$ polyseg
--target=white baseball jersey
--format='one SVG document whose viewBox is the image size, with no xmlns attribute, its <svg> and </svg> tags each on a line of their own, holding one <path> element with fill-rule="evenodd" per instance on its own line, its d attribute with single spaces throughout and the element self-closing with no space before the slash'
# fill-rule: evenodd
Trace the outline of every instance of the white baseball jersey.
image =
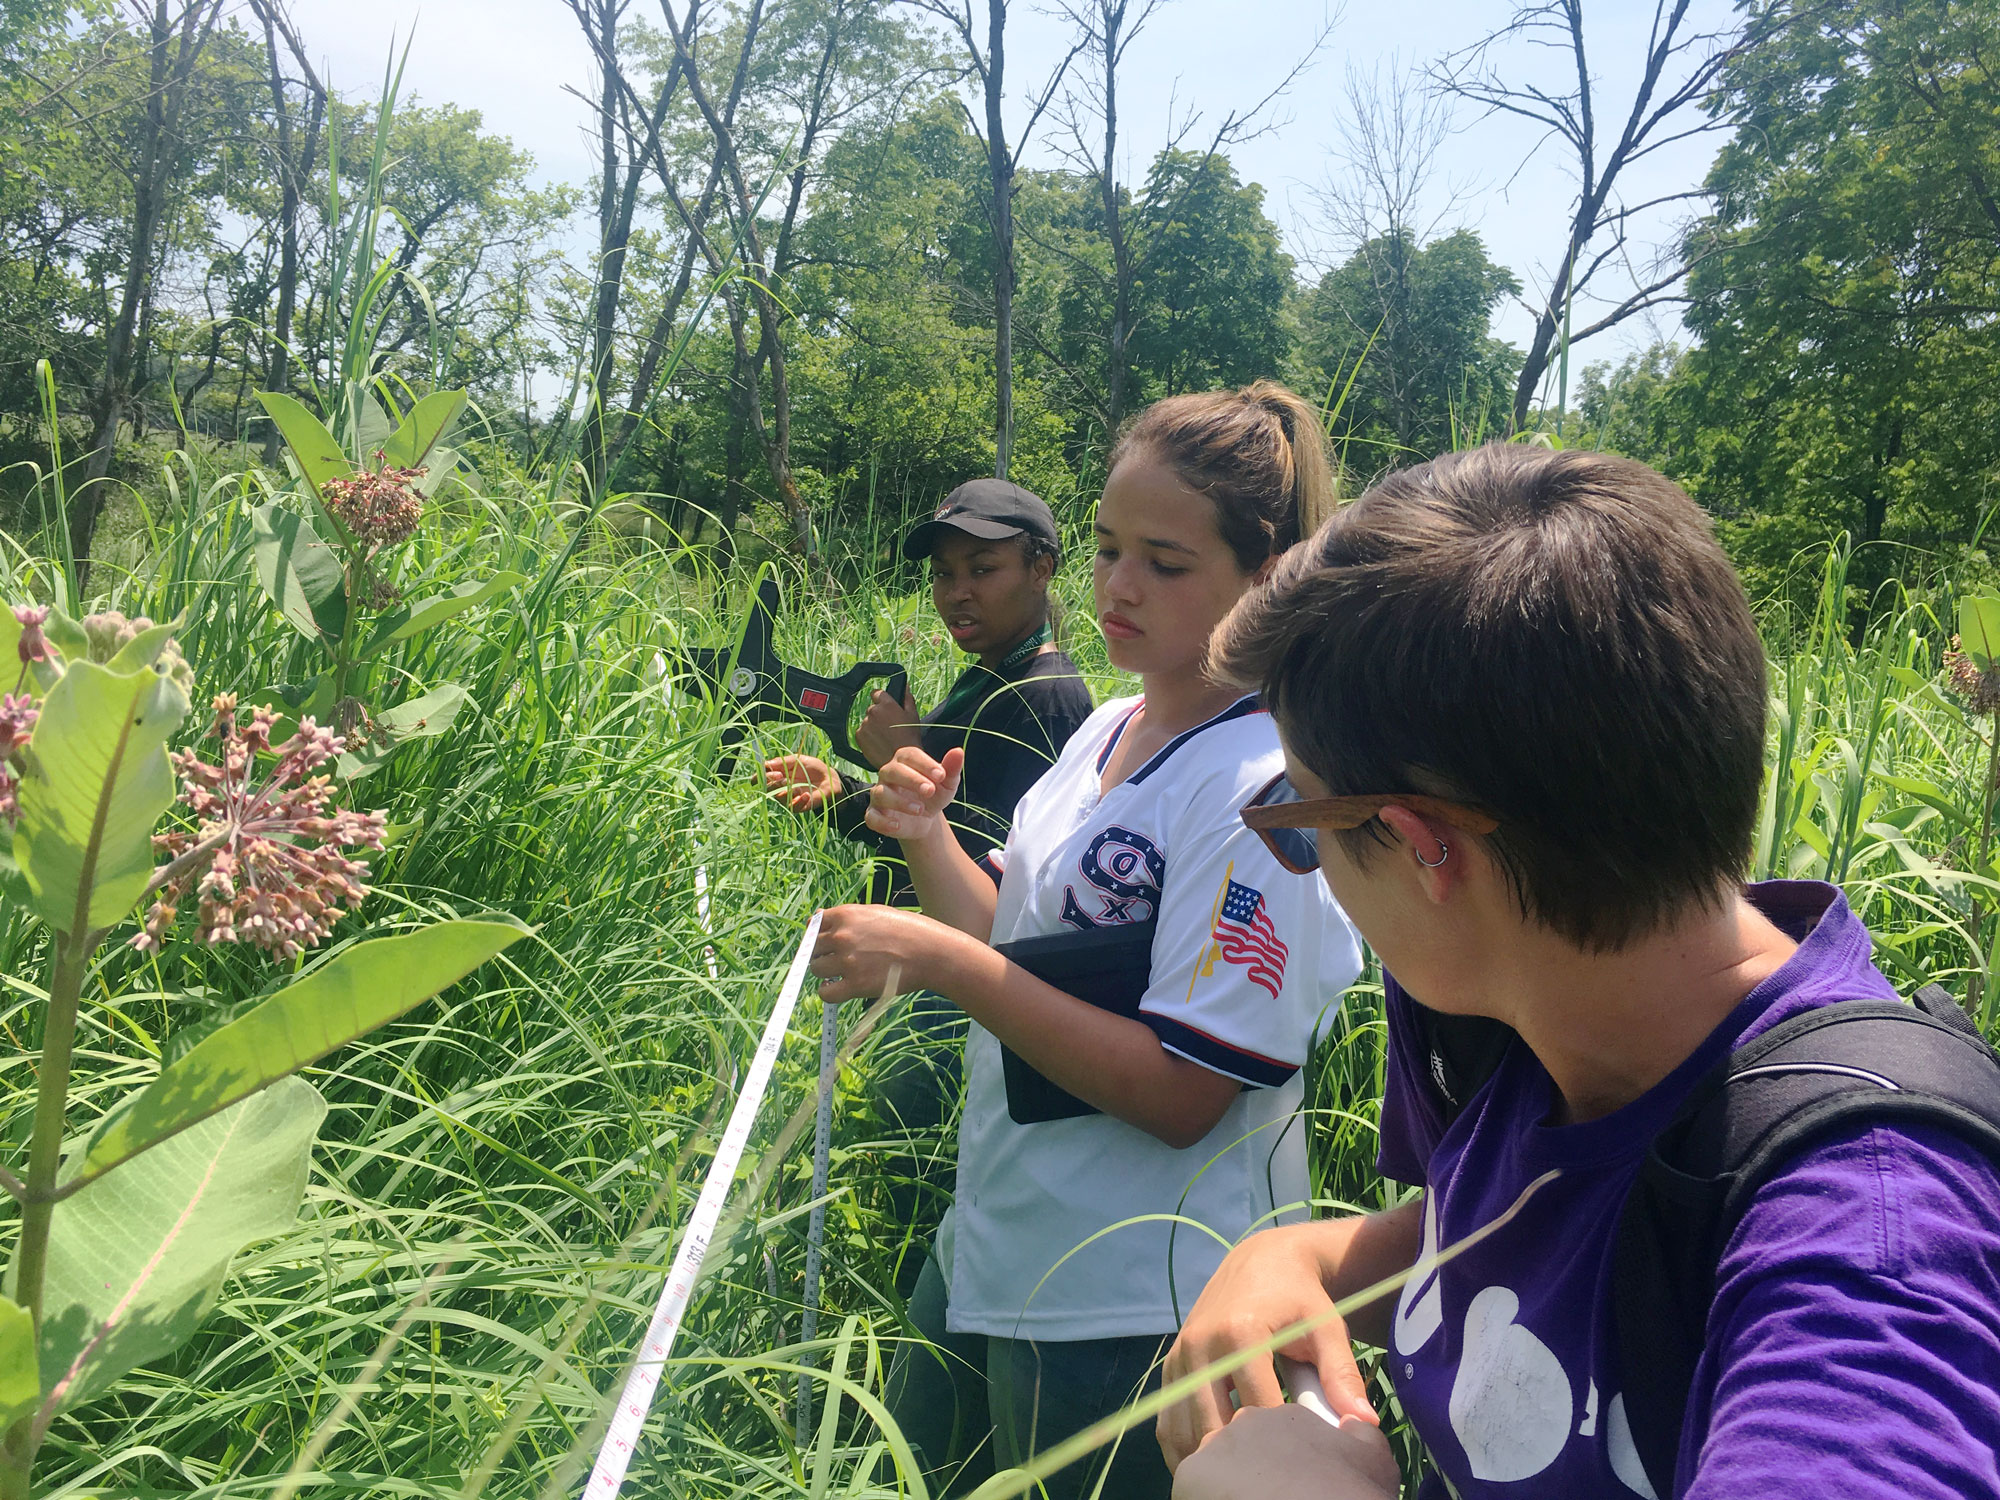
<svg viewBox="0 0 2000 1500">
<path fill-rule="evenodd" d="M 1159 918 L 1141 1016 L 1170 1051 L 1247 1084 L 1202 1142 L 1181 1151 L 1105 1113 L 1020 1125 L 1009 1116 L 1000 1043 L 975 1023 L 968 1038 L 968 1099 L 961 1127 L 956 1202 L 941 1258 L 949 1260 L 951 1330 L 1056 1341 L 1172 1333 L 1230 1246 L 1251 1230 L 1302 1214 L 1307 1192 L 1301 1070 L 1313 1032 L 1360 970 L 1359 940 L 1320 879 L 1285 872 L 1238 813 L 1283 767 L 1277 732 L 1251 696 L 1177 738 L 1108 794 L 1101 791 L 1101 774 L 1140 699 L 1107 702 L 1074 735 L 1055 764 L 1019 802 L 1005 850 L 986 858 L 1001 877 L 992 936 L 995 943 Z"/>
</svg>

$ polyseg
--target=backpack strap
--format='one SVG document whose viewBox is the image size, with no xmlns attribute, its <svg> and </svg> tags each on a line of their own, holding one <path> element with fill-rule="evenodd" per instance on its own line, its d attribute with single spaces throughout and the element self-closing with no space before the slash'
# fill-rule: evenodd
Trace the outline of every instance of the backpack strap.
<svg viewBox="0 0 2000 1500">
<path fill-rule="evenodd" d="M 1947 991 L 1927 984 L 1910 1004 L 1875 1000 L 1836 1003 L 1793 1017 L 1732 1054 L 1705 1076 L 1650 1150 L 1623 1210 L 1614 1251 L 1613 1308 L 1626 1411 L 1634 1443 L 1655 1493 L 1664 1500 L 1673 1493 L 1678 1451 L 1697 1362 L 1704 1348 L 1717 1267 L 1732 1232 L 1757 1191 L 1816 1137 L 1855 1124 L 1924 1124 L 1955 1130 L 2000 1162 L 2000 1061 Z"/>
</svg>

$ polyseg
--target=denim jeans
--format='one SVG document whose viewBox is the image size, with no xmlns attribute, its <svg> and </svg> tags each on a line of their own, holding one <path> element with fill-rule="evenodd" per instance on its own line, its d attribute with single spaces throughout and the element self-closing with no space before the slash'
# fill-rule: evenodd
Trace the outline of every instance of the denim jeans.
<svg viewBox="0 0 2000 1500">
<path fill-rule="evenodd" d="M 946 1332 L 947 1286 L 935 1259 L 927 1257 L 907 1309 L 911 1322 L 931 1347 L 908 1343 L 895 1354 L 888 1381 L 888 1407 L 923 1464 L 932 1492 L 948 1498 L 968 1493 L 998 1469 L 1014 1467 L 1159 1386 L 1158 1365 L 1170 1340 L 1163 1336 L 1065 1341 L 1040 1341 Z M 1042 1482 L 1048 1500 L 1169 1500 L 1173 1484 L 1154 1437 L 1152 1422 L 1148 1421 Z"/>
</svg>

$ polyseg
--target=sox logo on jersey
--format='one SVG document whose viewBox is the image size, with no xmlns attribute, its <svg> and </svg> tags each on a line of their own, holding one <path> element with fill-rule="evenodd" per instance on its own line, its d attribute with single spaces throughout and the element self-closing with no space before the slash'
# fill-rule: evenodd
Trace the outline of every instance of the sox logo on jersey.
<svg viewBox="0 0 2000 1500">
<path fill-rule="evenodd" d="M 1087 911 L 1074 884 L 1066 886 L 1061 915 L 1064 924 L 1082 930 L 1150 920 L 1156 912 L 1165 874 L 1165 857 L 1156 844 L 1143 835 L 1117 826 L 1106 826 L 1091 840 L 1078 862 L 1079 873 L 1090 888 L 1083 895 L 1092 907 Z"/>
</svg>

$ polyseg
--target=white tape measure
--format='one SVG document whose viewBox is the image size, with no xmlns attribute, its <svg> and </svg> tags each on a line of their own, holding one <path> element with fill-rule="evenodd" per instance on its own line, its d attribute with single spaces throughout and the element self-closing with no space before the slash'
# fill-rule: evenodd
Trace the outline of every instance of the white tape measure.
<svg viewBox="0 0 2000 1500">
<path fill-rule="evenodd" d="M 583 1492 L 585 1500 L 609 1500 L 619 1492 L 703 1262 L 758 1113 L 799 996 L 822 920 L 816 911 L 804 933 L 750 1065 L 636 1359 L 625 1382 L 590 1479 Z"/>
<path fill-rule="evenodd" d="M 1313 1413 L 1332 1425 L 1340 1426 L 1340 1419 L 1332 1412 L 1315 1366 L 1279 1354 L 1274 1357 L 1278 1375 L 1296 1405 Z"/>
</svg>

